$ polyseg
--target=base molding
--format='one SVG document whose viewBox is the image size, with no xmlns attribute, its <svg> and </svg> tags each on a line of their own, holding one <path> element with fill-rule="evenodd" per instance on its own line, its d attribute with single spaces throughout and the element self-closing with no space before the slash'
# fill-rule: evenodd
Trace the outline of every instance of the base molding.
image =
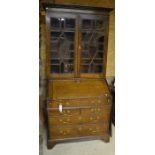
<svg viewBox="0 0 155 155">
<path fill-rule="evenodd" d="M 92 136 L 84 137 L 72 138 L 58 139 L 49 139 L 47 142 L 47 147 L 48 149 L 52 149 L 56 144 L 60 143 L 64 143 L 77 142 L 86 141 L 97 140 L 101 140 L 106 143 L 110 142 L 110 135 L 108 134 L 100 136 Z"/>
</svg>

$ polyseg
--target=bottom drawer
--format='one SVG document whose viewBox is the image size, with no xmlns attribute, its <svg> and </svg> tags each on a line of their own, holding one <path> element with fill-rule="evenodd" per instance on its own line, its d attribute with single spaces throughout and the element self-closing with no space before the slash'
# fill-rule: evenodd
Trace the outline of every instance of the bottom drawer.
<svg viewBox="0 0 155 155">
<path fill-rule="evenodd" d="M 103 135 L 103 134 L 108 132 L 109 127 L 107 123 L 103 124 L 99 124 L 91 125 L 84 125 L 86 126 L 82 125 L 77 126 L 63 127 L 55 127 L 49 128 L 49 138 L 52 139 L 61 139 L 75 137 L 81 137 L 95 135 Z"/>
<path fill-rule="evenodd" d="M 94 125 L 82 126 L 80 126 L 77 128 L 78 132 L 81 136 L 85 136 L 98 135 L 104 135 L 102 134 L 107 133 L 109 128 L 107 123 L 99 125 L 98 124 Z"/>
<path fill-rule="evenodd" d="M 53 127 L 49 129 L 49 138 L 52 139 L 62 139 L 72 137 L 77 137 L 77 132 L 75 127 Z"/>
</svg>

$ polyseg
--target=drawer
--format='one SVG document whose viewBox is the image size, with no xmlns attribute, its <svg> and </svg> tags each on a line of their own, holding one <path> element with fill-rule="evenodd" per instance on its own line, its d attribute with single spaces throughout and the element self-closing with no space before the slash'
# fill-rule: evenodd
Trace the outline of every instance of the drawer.
<svg viewBox="0 0 155 155">
<path fill-rule="evenodd" d="M 53 126 L 67 125 L 71 125 L 86 124 L 102 123 L 104 123 L 109 121 L 109 115 L 105 114 L 97 114 L 99 115 L 94 115 L 84 116 L 86 115 L 69 116 L 53 117 L 48 117 L 48 123 L 50 127 L 51 124 L 51 126 L 55 125 Z"/>
<path fill-rule="evenodd" d="M 64 116 L 60 117 L 49 117 L 48 120 L 49 126 L 52 125 L 58 126 L 59 125 L 68 125 L 75 124 L 79 124 L 81 120 L 80 121 L 79 116 L 72 116 L 74 117 L 67 116 Z"/>
<path fill-rule="evenodd" d="M 48 115 L 51 116 L 57 116 L 70 115 L 79 115 L 80 113 L 80 109 L 63 109 L 61 113 L 59 110 L 60 109 L 51 109 L 49 110 L 48 108 Z"/>
<path fill-rule="evenodd" d="M 106 124 L 102 124 L 88 125 L 84 126 L 84 125 L 75 126 L 65 127 L 57 127 L 49 128 L 49 138 L 52 139 L 58 139 L 71 138 L 78 137 L 93 136 L 102 135 L 106 133 L 108 133 L 109 129 L 109 127 L 108 123 L 104 123 Z"/>
<path fill-rule="evenodd" d="M 89 98 L 77 99 L 71 99 L 57 100 L 49 101 L 47 106 L 49 107 L 47 108 L 57 108 L 60 106 L 58 105 L 62 105 L 65 109 L 65 107 L 74 107 L 89 106 L 103 106 L 108 104 L 111 103 L 111 98 L 110 96 L 106 94 L 104 97 Z"/>
<path fill-rule="evenodd" d="M 76 127 L 52 127 L 54 128 L 49 128 L 49 138 L 52 139 L 61 139 L 73 137 L 77 137 L 78 135 Z"/>
<path fill-rule="evenodd" d="M 86 108 L 81 109 L 81 114 L 84 115 L 100 114 L 100 113 L 105 115 L 109 115 L 111 111 L 111 106 L 106 106 L 100 107 L 102 106 L 98 107 L 100 106 L 96 107 Z"/>
<path fill-rule="evenodd" d="M 106 123 L 102 125 L 98 125 L 94 126 L 96 125 L 92 126 L 85 126 L 85 130 L 88 132 L 85 132 L 89 135 L 103 135 L 103 134 L 108 132 L 109 131 L 109 127 L 108 123 Z"/>
<path fill-rule="evenodd" d="M 105 123 L 109 122 L 109 119 L 110 115 L 101 114 L 99 115 L 93 115 L 82 117 L 81 123 L 84 124 L 88 124 L 101 123 Z"/>
<path fill-rule="evenodd" d="M 104 124 L 99 125 L 99 124 L 85 126 L 81 126 L 77 127 L 78 132 L 80 136 L 86 136 L 99 135 L 103 135 L 103 134 L 108 132 L 109 128 L 108 123 L 106 123 Z"/>
</svg>

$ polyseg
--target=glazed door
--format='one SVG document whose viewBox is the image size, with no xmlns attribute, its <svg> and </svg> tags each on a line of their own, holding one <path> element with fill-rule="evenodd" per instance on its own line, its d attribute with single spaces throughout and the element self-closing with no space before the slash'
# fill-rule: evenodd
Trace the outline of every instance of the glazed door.
<svg viewBox="0 0 155 155">
<path fill-rule="evenodd" d="M 103 16 L 91 15 L 81 15 L 80 22 L 80 34 L 79 32 L 80 37 L 79 41 L 80 47 L 80 76 L 83 77 L 103 77 L 105 72 L 104 67 L 105 69 L 104 64 L 106 63 L 105 58 L 105 53 L 107 46 L 106 47 L 107 41 L 107 18 Z"/>
<path fill-rule="evenodd" d="M 88 13 L 83 11 L 83 13 L 80 11 L 70 12 L 70 10 L 61 10 L 57 11 L 54 8 L 53 11 L 50 10 L 46 12 L 46 22 L 48 34 L 48 42 L 47 40 L 48 46 L 47 53 L 48 65 L 47 63 L 48 69 L 48 73 L 49 77 L 54 78 L 70 78 L 72 77 L 101 78 L 105 77 L 106 59 L 108 36 L 108 16 L 100 14 L 95 14 L 95 12 Z"/>
<path fill-rule="evenodd" d="M 50 73 L 49 74 L 53 77 L 61 77 L 59 78 L 66 77 L 74 77 L 76 73 L 77 64 L 76 59 L 76 44 L 77 22 L 76 17 L 77 16 L 66 13 L 61 13 L 55 12 L 57 13 L 52 12 L 48 14 L 47 15 L 46 20 L 47 22 L 49 34 L 48 36 L 49 44 L 48 54 L 49 70 Z"/>
</svg>

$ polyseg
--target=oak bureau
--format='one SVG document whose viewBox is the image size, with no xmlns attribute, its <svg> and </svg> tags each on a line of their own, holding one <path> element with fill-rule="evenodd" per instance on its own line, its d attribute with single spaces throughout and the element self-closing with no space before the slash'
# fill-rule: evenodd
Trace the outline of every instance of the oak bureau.
<svg viewBox="0 0 155 155">
<path fill-rule="evenodd" d="M 65 7 L 45 6 L 45 14 L 47 38 L 46 66 L 47 72 L 47 98 L 46 102 L 47 122 L 47 132 L 48 130 L 47 144 L 48 148 L 52 148 L 57 143 L 84 140 L 100 139 L 108 142 L 110 137 L 109 128 L 112 99 L 105 76 L 106 70 L 106 62 L 108 41 L 109 11 L 108 9 L 101 9 L 80 7 Z"/>
</svg>

